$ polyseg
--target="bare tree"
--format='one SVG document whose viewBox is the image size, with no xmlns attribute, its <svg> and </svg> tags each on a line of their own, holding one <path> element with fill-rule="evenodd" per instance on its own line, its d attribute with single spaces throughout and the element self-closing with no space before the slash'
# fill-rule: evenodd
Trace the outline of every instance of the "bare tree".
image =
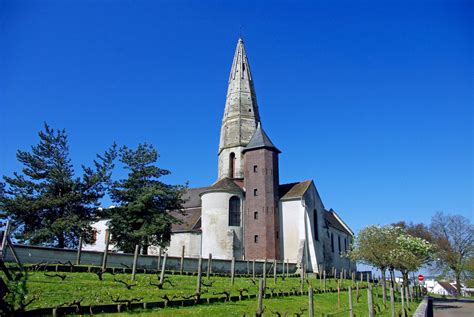
<svg viewBox="0 0 474 317">
<path fill-rule="evenodd" d="M 474 255 L 474 228 L 469 219 L 460 215 L 445 215 L 440 211 L 433 216 L 430 228 L 433 235 L 436 248 L 437 261 L 436 262 L 438 268 L 442 270 L 447 269 L 453 273 L 456 281 L 457 294 L 461 295 L 461 276 L 467 268 L 467 264 Z"/>
</svg>

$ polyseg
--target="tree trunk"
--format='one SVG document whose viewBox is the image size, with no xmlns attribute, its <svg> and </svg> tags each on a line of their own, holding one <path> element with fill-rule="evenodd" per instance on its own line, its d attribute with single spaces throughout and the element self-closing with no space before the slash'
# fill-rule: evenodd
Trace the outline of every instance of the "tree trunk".
<svg viewBox="0 0 474 317">
<path fill-rule="evenodd" d="M 381 269 L 382 283 L 382 288 L 383 304 L 385 307 L 386 303 L 386 269 L 384 268 Z"/>
<path fill-rule="evenodd" d="M 391 279 L 391 284 L 392 288 L 396 289 L 395 288 L 395 281 L 394 268 L 389 268 L 390 275 Z"/>
<path fill-rule="evenodd" d="M 62 233 L 57 236 L 58 242 L 57 247 L 60 248 L 64 248 L 65 246 L 65 241 L 64 234 Z"/>
<path fill-rule="evenodd" d="M 462 296 L 461 295 L 461 290 L 460 277 L 461 273 L 459 272 L 455 272 L 455 276 L 456 288 L 457 292 L 456 297 Z"/>
</svg>

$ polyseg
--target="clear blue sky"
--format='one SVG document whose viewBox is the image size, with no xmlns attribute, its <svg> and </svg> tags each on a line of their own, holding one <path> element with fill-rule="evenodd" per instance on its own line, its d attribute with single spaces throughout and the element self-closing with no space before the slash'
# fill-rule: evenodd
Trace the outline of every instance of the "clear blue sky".
<svg viewBox="0 0 474 317">
<path fill-rule="evenodd" d="M 133 146 L 141 142 L 153 143 L 161 154 L 159 165 L 173 172 L 165 181 L 177 184 L 189 181 L 190 186 L 206 186 L 216 181 L 219 132 L 224 108 L 227 80 L 241 24 L 254 77 L 263 125 L 274 143 L 281 149 L 280 173 L 282 183 L 313 178 L 326 207 L 336 209 L 355 231 L 370 223 L 384 224 L 400 220 L 428 222 L 434 212 L 459 213 L 473 219 L 473 31 L 474 9 L 472 1 L 326 1 L 266 3 L 262 2 L 140 1 L 0 1 L 0 100 L 1 130 L 0 173 L 9 175 L 20 168 L 15 157 L 16 149 L 27 149 L 38 141 L 37 133 L 45 120 L 53 127 L 67 129 L 72 157 L 75 166 L 90 163 L 96 153 L 104 151 L 112 142 Z"/>
</svg>

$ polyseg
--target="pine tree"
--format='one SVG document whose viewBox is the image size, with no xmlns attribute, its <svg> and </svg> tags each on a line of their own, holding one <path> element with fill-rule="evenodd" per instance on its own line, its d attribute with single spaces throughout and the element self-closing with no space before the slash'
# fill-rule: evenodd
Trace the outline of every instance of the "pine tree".
<svg viewBox="0 0 474 317">
<path fill-rule="evenodd" d="M 171 239 L 171 225 L 179 221 L 169 213 L 174 210 L 182 210 L 182 196 L 185 190 L 185 186 L 169 185 L 160 181 L 161 177 L 170 174 L 169 170 L 161 169 L 155 165 L 159 155 L 152 145 L 146 144 L 139 144 L 136 150 L 123 146 L 119 151 L 119 158 L 128 172 L 128 178 L 113 182 L 110 192 L 112 199 L 117 206 L 109 210 L 109 228 L 112 238 L 112 242 L 116 244 L 119 249 L 125 252 L 133 252 L 136 244 L 143 246 L 145 253 L 149 245 L 156 245 L 165 246 Z"/>
<path fill-rule="evenodd" d="M 23 166 L 22 173 L 14 172 L 13 177 L 3 176 L 4 183 L 0 183 L 0 217 L 12 219 L 15 229 L 16 238 L 21 242 L 25 243 L 55 246 L 60 248 L 76 246 L 81 234 L 86 242 L 92 242 L 92 228 L 90 224 L 100 216 L 99 201 L 105 194 L 116 154 L 115 145 L 102 156 L 98 155 L 93 168 L 82 166 L 83 173 L 82 177 L 76 177 L 69 156 L 69 148 L 67 135 L 65 130 L 57 130 L 50 128 L 45 122 L 44 131 L 39 132 L 40 143 L 31 147 L 31 152 L 18 150 L 17 159 Z"/>
</svg>

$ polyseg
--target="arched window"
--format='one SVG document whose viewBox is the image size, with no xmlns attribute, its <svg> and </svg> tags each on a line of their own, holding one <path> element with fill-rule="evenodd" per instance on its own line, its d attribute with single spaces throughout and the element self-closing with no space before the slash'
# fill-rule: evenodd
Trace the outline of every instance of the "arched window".
<svg viewBox="0 0 474 317">
<path fill-rule="evenodd" d="M 229 156 L 229 176 L 230 178 L 234 178 L 235 176 L 235 159 L 236 161 L 235 153 L 233 152 L 231 152 Z"/>
<path fill-rule="evenodd" d="M 237 196 L 232 196 L 229 201 L 229 226 L 240 226 L 241 215 L 240 206 L 240 200 Z"/>
</svg>

